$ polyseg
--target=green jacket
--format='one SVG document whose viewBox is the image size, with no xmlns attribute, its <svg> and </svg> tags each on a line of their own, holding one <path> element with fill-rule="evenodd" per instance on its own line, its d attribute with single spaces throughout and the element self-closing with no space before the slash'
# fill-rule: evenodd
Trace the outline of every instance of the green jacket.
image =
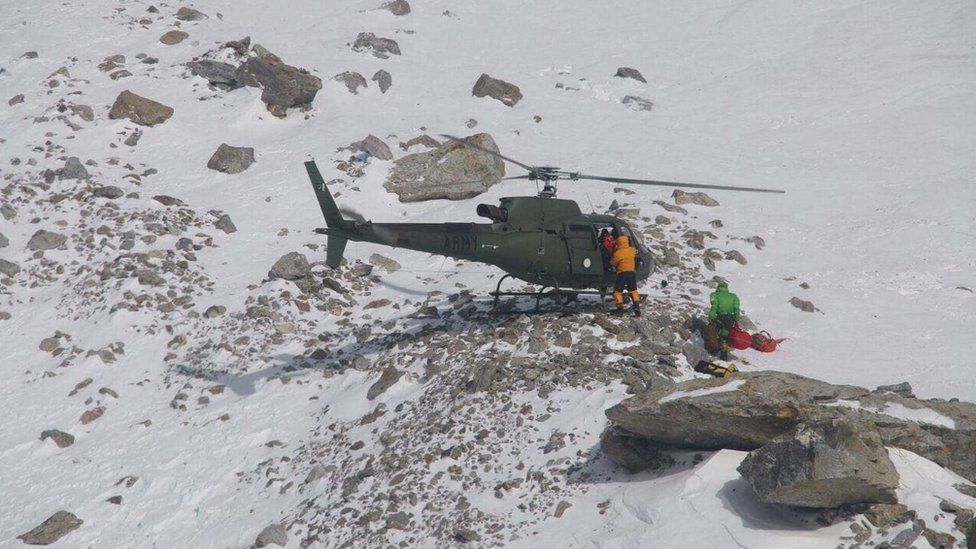
<svg viewBox="0 0 976 549">
<path fill-rule="evenodd" d="M 716 291 L 711 294 L 710 299 L 711 307 L 709 313 L 709 318 L 715 320 L 719 314 L 733 314 L 734 318 L 737 322 L 741 316 L 739 299 L 737 295 L 728 291 L 728 288 L 720 286 Z"/>
</svg>

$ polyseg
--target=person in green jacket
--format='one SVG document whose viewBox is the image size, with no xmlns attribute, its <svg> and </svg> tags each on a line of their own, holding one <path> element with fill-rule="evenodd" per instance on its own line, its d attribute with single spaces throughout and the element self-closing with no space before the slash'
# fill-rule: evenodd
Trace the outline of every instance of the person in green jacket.
<svg viewBox="0 0 976 549">
<path fill-rule="evenodd" d="M 736 294 L 729 292 L 727 282 L 722 281 L 718 283 L 716 290 L 710 296 L 710 305 L 709 318 L 720 332 L 722 345 L 721 358 L 727 360 L 728 352 L 728 348 L 726 343 L 731 329 L 738 321 L 741 315 L 739 299 Z"/>
</svg>

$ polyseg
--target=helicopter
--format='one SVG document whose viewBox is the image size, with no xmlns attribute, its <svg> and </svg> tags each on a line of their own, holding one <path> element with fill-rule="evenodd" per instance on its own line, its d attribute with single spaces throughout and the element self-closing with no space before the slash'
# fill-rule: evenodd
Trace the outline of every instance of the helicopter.
<svg viewBox="0 0 976 549">
<path fill-rule="evenodd" d="M 565 171 L 553 166 L 531 166 L 469 141 L 448 135 L 441 135 L 447 139 L 500 159 L 528 171 L 523 175 L 505 177 L 500 180 L 529 180 L 541 186 L 536 196 L 502 197 L 498 205 L 478 204 L 476 210 L 477 216 L 489 219 L 491 223 L 374 223 L 354 213 L 343 214 L 325 183 L 314 161 L 306 161 L 305 166 L 327 226 L 314 231 L 328 236 L 326 264 L 333 269 L 339 267 L 348 241 L 367 242 L 434 254 L 496 266 L 506 273 L 498 282 L 492 295 L 496 307 L 501 296 L 536 296 L 536 310 L 543 296 L 565 298 L 567 304 L 582 294 L 599 295 L 602 304 L 616 277 L 599 245 L 598 237 L 603 229 L 626 236 L 637 250 L 635 272 L 638 283 L 647 279 L 655 270 L 654 256 L 639 234 L 624 220 L 612 215 L 584 214 L 575 201 L 556 198 L 558 181 L 598 180 L 611 183 L 771 193 L 785 193 L 780 190 L 597 176 Z M 511 277 L 541 287 L 537 292 L 501 292 L 501 284 Z"/>
</svg>

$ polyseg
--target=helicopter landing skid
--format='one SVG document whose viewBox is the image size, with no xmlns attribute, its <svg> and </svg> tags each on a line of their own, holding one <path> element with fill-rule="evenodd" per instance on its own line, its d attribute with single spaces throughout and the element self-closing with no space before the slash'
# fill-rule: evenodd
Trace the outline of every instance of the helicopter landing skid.
<svg viewBox="0 0 976 549">
<path fill-rule="evenodd" d="M 521 292 L 504 292 L 500 291 L 501 284 L 505 280 L 513 276 L 508 274 L 501 278 L 496 286 L 496 290 L 489 293 L 494 299 L 492 309 L 493 312 L 497 312 L 500 297 L 504 296 L 508 297 L 533 296 L 537 299 L 533 312 L 539 312 L 543 296 L 556 299 L 561 309 L 566 310 L 570 304 L 578 301 L 580 295 L 593 295 L 600 296 L 600 303 L 603 303 L 607 294 L 606 291 L 590 290 L 560 289 L 557 285 L 552 285 L 542 286 L 539 291 L 529 292 L 525 291 Z"/>
</svg>

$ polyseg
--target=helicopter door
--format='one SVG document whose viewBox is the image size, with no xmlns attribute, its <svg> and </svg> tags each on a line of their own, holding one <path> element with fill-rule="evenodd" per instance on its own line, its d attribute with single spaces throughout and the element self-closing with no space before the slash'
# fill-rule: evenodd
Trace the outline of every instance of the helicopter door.
<svg viewBox="0 0 976 549">
<path fill-rule="evenodd" d="M 564 227 L 565 241 L 569 252 L 570 270 L 573 274 L 586 274 L 597 275 L 602 273 L 604 268 L 603 261 L 596 238 L 596 234 L 592 225 L 586 224 L 569 224 Z"/>
</svg>

